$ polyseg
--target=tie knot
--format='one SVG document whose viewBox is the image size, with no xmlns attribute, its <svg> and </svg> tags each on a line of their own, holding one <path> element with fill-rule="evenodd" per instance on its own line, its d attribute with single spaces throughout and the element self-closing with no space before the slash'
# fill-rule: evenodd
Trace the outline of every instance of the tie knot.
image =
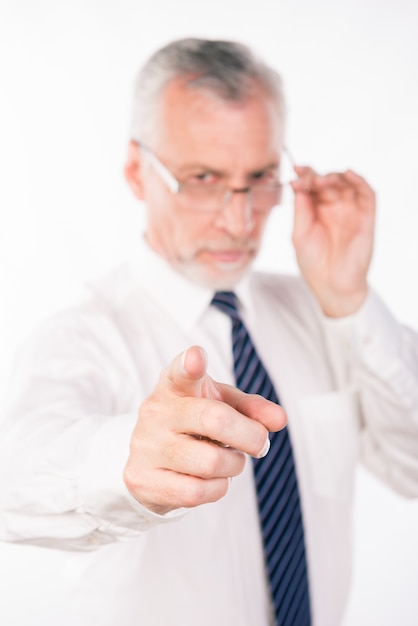
<svg viewBox="0 0 418 626">
<path fill-rule="evenodd" d="M 211 304 L 227 315 L 233 319 L 239 319 L 238 306 L 238 301 L 237 297 L 235 293 L 231 291 L 219 291 L 214 294 Z"/>
</svg>

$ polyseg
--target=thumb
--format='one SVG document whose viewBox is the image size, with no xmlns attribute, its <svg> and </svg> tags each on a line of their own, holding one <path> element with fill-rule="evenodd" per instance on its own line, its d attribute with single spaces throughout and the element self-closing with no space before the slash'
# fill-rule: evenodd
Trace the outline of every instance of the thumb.
<svg viewBox="0 0 418 626">
<path fill-rule="evenodd" d="M 176 395 L 182 396 L 203 397 L 209 397 L 215 399 L 220 399 L 220 393 L 216 387 L 215 383 L 207 373 L 207 366 L 208 362 L 206 350 L 199 346 L 191 346 L 176 357 L 166 369 L 162 373 L 160 380 L 160 384 Z"/>
</svg>

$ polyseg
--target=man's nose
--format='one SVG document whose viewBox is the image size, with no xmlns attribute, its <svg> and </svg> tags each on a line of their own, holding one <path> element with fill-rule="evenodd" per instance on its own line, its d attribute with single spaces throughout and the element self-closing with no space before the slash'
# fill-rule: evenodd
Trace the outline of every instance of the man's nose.
<svg viewBox="0 0 418 626">
<path fill-rule="evenodd" d="M 235 237 L 247 235 L 252 229 L 254 225 L 254 220 L 252 208 L 251 187 L 231 189 L 225 194 L 222 210 L 219 213 L 217 222 L 218 226 L 222 227 Z"/>
</svg>

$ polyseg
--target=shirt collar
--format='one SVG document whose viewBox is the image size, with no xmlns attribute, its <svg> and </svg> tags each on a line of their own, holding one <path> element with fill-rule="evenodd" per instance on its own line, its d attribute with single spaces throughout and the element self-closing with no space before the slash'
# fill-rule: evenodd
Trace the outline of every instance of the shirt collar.
<svg viewBox="0 0 418 626">
<path fill-rule="evenodd" d="M 192 282 L 173 269 L 167 261 L 153 250 L 142 236 L 139 240 L 131 257 L 130 266 L 136 281 L 160 307 L 166 310 L 180 327 L 187 329 L 195 325 L 207 311 L 214 293 L 212 289 Z M 234 289 L 244 313 L 250 305 L 248 278 L 244 277 Z"/>
</svg>

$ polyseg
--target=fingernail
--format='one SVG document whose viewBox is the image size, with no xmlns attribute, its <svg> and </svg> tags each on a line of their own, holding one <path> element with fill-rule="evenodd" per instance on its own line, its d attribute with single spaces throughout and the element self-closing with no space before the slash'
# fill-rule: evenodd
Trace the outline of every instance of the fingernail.
<svg viewBox="0 0 418 626">
<path fill-rule="evenodd" d="M 206 363 L 205 368 L 207 365 L 207 354 L 203 347 L 197 346 L 193 346 L 186 349 L 181 356 L 180 365 L 181 373 L 187 376 L 189 373 L 189 369 L 191 366 L 193 370 L 193 365 L 196 360 L 196 354 L 197 350 L 200 354 L 200 356 Z M 190 355 L 191 363 L 186 363 Z"/>
<path fill-rule="evenodd" d="M 258 458 L 264 458 L 267 454 L 269 452 L 270 446 L 270 440 L 268 436 L 265 444 L 262 450 L 258 456 Z"/>
</svg>

